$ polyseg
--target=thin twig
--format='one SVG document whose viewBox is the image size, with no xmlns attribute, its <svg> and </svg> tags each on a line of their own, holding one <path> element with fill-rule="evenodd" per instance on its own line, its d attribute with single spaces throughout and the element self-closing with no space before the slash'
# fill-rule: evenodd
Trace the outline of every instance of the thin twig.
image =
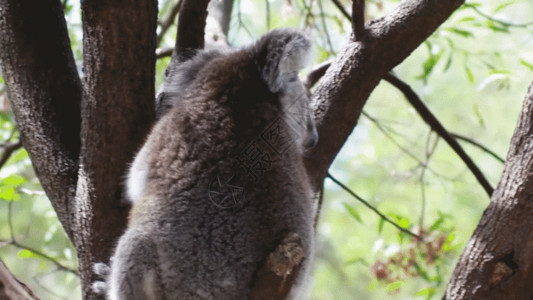
<svg viewBox="0 0 533 300">
<path fill-rule="evenodd" d="M 365 11 L 365 0 L 352 0 L 352 16 L 351 20 L 352 24 L 352 29 L 354 36 L 354 40 L 359 41 L 364 36 L 365 32 L 365 17 L 364 19 Z"/>
<path fill-rule="evenodd" d="M 317 0 L 318 5 L 320 12 L 320 17 L 321 21 L 325 36 L 326 36 L 326 40 L 331 52 L 329 52 L 333 54 L 335 53 L 328 30 L 325 19 L 325 15 L 322 4 L 322 0 Z"/>
<path fill-rule="evenodd" d="M 4 165 L 6 163 L 13 153 L 15 151 L 22 147 L 22 143 L 21 140 L 19 140 L 13 143 L 7 143 L 2 147 L 4 147 L 4 151 L 0 157 L 0 167 L 1 169 Z"/>
<path fill-rule="evenodd" d="M 51 262 L 55 265 L 56 265 L 58 269 L 64 271 L 69 272 L 77 276 L 79 276 L 79 274 L 77 270 L 71 268 L 64 265 L 59 262 L 54 258 L 34 248 L 24 245 L 21 244 L 14 240 L 10 243 L 14 246 L 18 248 L 27 250 L 38 256 L 47 260 Z"/>
<path fill-rule="evenodd" d="M 268 31 L 270 30 L 271 26 L 271 16 L 269 0 L 265 0 L 266 12 L 266 26 Z"/>
<path fill-rule="evenodd" d="M 351 21 L 352 19 L 350 15 L 343 6 L 338 0 L 332 0 L 332 1 L 334 4 L 339 10 L 347 19 Z"/>
<path fill-rule="evenodd" d="M 450 133 L 453 137 L 457 139 L 468 143 L 476 147 L 477 147 L 493 157 L 494 158 L 502 163 L 506 162 L 505 161 L 504 159 L 493 151 L 489 149 L 485 146 L 479 143 L 472 139 L 465 136 L 454 133 Z"/>
<path fill-rule="evenodd" d="M 412 232 L 407 229 L 400 226 L 382 213 L 368 202 L 361 197 L 356 194 L 350 189 L 341 182 L 334 177 L 328 172 L 326 176 L 336 184 L 366 206 L 368 208 L 378 215 L 380 218 L 389 223 L 395 227 L 399 230 L 415 238 L 420 241 L 424 240 L 422 237 Z"/>
<path fill-rule="evenodd" d="M 409 85 L 393 75 L 389 73 L 383 78 L 388 82 L 400 90 L 404 95 L 408 101 L 415 109 L 422 118 L 436 133 L 440 135 L 457 154 L 467 166 L 490 197 L 493 192 L 493 188 L 478 167 L 466 153 L 459 143 L 457 141 L 444 127 L 425 105 L 418 96 L 411 88 Z"/>
<path fill-rule="evenodd" d="M 517 27 L 524 28 L 533 25 L 533 22 L 521 23 L 512 23 L 497 19 L 487 14 L 480 10 L 477 6 L 470 4 L 465 3 L 464 6 L 472 9 L 481 16 L 495 23 L 498 23 L 503 26 L 508 27 Z"/>
<path fill-rule="evenodd" d="M 77 271 L 68 267 L 63 265 L 55 259 L 48 255 L 38 250 L 28 246 L 23 245 L 16 240 L 14 232 L 14 228 L 12 220 L 12 209 L 13 201 L 9 201 L 8 206 L 8 225 L 10 233 L 11 239 L 12 240 L 8 243 L 18 248 L 27 250 L 51 262 L 56 265 L 60 269 L 74 274 L 77 276 L 79 275 Z"/>
<path fill-rule="evenodd" d="M 158 43 L 155 45 L 159 46 L 164 36 L 168 30 L 174 22 L 179 11 L 181 7 L 182 1 L 183 0 L 178 0 L 171 9 L 171 10 L 166 19 L 161 22 L 161 28 L 160 32 L 157 37 L 156 42 Z"/>
</svg>

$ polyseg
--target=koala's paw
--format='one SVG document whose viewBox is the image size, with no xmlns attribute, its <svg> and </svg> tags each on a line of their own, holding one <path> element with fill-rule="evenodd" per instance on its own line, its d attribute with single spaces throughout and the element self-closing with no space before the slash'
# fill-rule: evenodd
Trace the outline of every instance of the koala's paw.
<svg viewBox="0 0 533 300">
<path fill-rule="evenodd" d="M 94 293 L 100 295 L 104 295 L 107 293 L 108 287 L 106 282 L 102 281 L 96 281 L 92 283 L 91 287 Z"/>
<path fill-rule="evenodd" d="M 107 264 L 103 263 L 95 263 L 93 266 L 93 271 L 99 280 L 93 282 L 92 287 L 93 292 L 97 293 L 95 294 L 103 295 L 107 293 L 108 287 L 107 283 L 107 279 L 110 274 L 111 270 L 109 266 Z"/>
<path fill-rule="evenodd" d="M 109 275 L 111 270 L 110 268 L 107 264 L 103 263 L 99 262 L 101 263 L 95 263 L 93 266 L 93 272 L 99 277 L 103 278 L 107 278 Z"/>
</svg>

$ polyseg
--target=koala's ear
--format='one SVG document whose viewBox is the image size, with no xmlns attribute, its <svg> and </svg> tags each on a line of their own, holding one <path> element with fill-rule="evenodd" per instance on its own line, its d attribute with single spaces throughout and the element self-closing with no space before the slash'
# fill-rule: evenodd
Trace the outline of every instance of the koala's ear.
<svg viewBox="0 0 533 300">
<path fill-rule="evenodd" d="M 309 39 L 300 31 L 296 29 L 276 29 L 265 35 L 253 45 L 254 57 L 260 70 L 262 78 L 268 86 L 271 92 L 276 93 L 283 90 L 287 86 L 288 82 L 296 80 L 299 72 L 306 64 L 310 53 L 311 43 Z"/>
</svg>

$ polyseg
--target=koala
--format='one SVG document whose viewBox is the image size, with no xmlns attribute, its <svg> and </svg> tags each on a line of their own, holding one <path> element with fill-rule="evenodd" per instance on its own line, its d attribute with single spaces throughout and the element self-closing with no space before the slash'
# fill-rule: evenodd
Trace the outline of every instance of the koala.
<svg viewBox="0 0 533 300">
<path fill-rule="evenodd" d="M 109 269 L 99 273 L 108 273 L 106 287 L 109 299 L 158 299 L 207 300 L 272 299 L 256 291 L 263 287 L 262 276 L 267 265 L 282 279 L 280 291 L 294 264 L 299 266 L 293 274 L 294 284 L 288 286 L 284 299 L 301 299 L 301 286 L 305 283 L 312 257 L 314 208 L 311 192 L 302 158 L 306 150 L 317 143 L 318 135 L 309 106 L 309 94 L 299 79 L 298 72 L 303 68 L 311 43 L 300 31 L 293 29 L 277 29 L 265 35 L 252 45 L 238 50 L 218 50 L 200 51 L 194 57 L 168 72 L 156 103 L 158 120 L 131 166 L 126 183 L 128 199 L 133 203 L 127 229 L 119 240 Z M 278 258 L 280 253 L 290 254 L 288 265 L 286 257 Z M 280 260 L 285 267 L 275 266 Z"/>
</svg>

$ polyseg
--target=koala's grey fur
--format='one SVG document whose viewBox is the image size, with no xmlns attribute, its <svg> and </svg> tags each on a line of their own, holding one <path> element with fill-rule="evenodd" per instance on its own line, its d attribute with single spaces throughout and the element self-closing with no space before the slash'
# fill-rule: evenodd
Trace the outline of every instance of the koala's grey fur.
<svg viewBox="0 0 533 300">
<path fill-rule="evenodd" d="M 128 195 L 133 204 L 127 230 L 120 239 L 114 255 L 107 284 L 109 299 L 139 299 L 228 300 L 249 299 L 257 271 L 287 233 L 296 233 L 302 240 L 304 258 L 296 283 L 303 282 L 308 273 L 313 247 L 314 204 L 302 160 L 303 149 L 315 145 L 317 138 L 316 129 L 309 110 L 308 95 L 297 75 L 303 64 L 311 42 L 301 33 L 293 28 L 271 31 L 250 47 L 234 51 L 212 51 L 202 52 L 169 73 L 161 91 L 158 107 L 159 120 L 132 165 L 127 183 Z M 258 172 L 245 162 L 252 148 L 261 150 L 263 169 Z M 295 287 L 287 299 L 300 299 Z"/>
</svg>

